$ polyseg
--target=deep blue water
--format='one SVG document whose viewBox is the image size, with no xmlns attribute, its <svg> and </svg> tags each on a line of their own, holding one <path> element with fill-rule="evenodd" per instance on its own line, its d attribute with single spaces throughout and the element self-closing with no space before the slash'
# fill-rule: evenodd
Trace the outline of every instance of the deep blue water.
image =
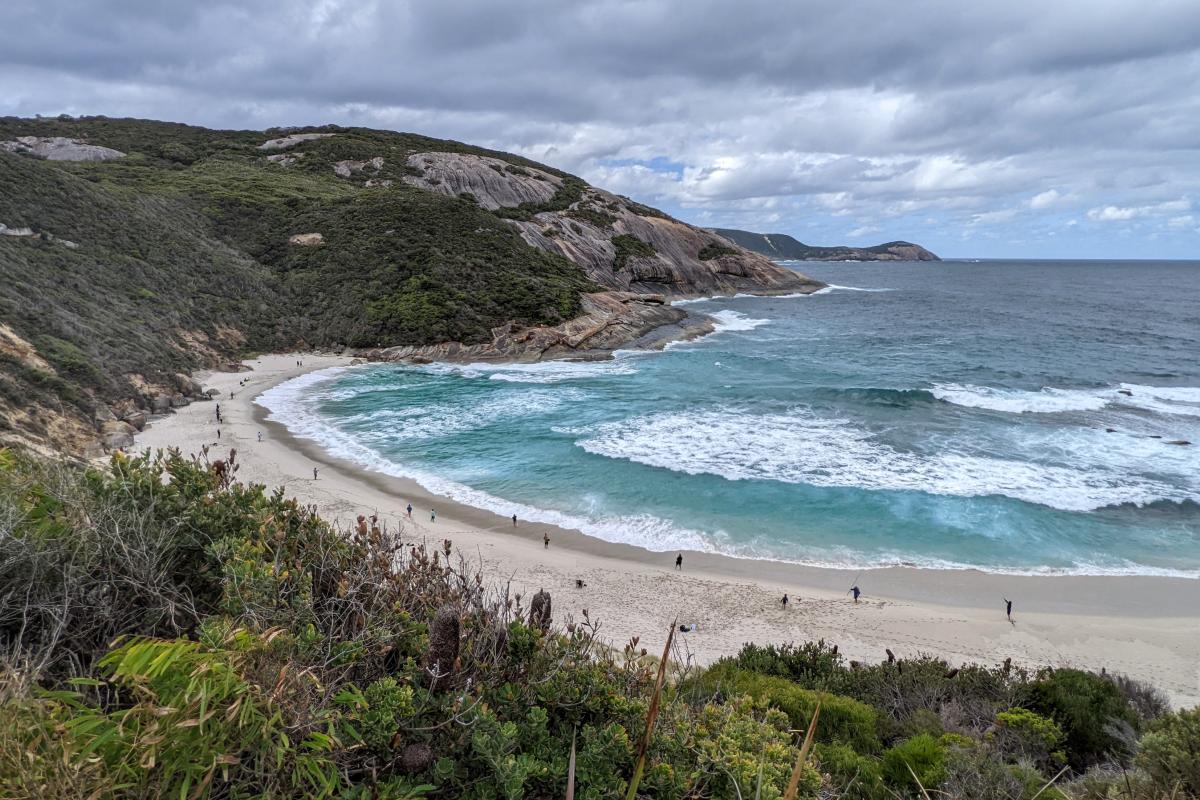
<svg viewBox="0 0 1200 800">
<path fill-rule="evenodd" d="M 577 527 L 600 537 L 661 550 L 684 548 L 818 564 L 861 566 L 905 563 L 1022 572 L 1200 574 L 1200 262 L 988 262 L 800 265 L 803 271 L 839 287 L 811 297 L 715 299 L 688 306 L 721 319 L 722 331 L 655 354 L 622 354 L 614 362 L 489 366 L 368 366 L 306 376 L 269 392 L 260 401 L 295 432 L 374 469 L 415 477 L 430 488 L 500 512 Z"/>
</svg>

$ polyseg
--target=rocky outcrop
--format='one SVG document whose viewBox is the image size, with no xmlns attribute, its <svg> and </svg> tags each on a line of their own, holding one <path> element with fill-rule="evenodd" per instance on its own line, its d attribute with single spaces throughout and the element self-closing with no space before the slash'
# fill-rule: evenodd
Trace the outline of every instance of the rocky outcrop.
<svg viewBox="0 0 1200 800">
<path fill-rule="evenodd" d="M 733 293 L 774 294 L 806 293 L 818 290 L 824 285 L 737 246 L 708 231 L 686 224 L 620 196 L 579 183 L 576 193 L 557 207 L 516 216 L 508 221 L 519 228 L 527 244 L 561 255 L 580 265 L 594 282 L 612 291 L 662 294 L 671 299 Z M 470 194 L 481 207 L 491 210 L 554 205 L 565 178 L 531 167 L 517 166 L 495 158 L 459 153 L 419 153 L 408 158 L 408 165 L 422 174 L 405 176 L 407 184 L 453 196 Z M 649 246 L 633 257 L 618 258 L 619 237 L 631 237 Z"/>
<path fill-rule="evenodd" d="M 668 217 L 638 213 L 641 208 L 602 190 L 591 188 L 585 190 L 583 199 L 564 212 L 543 212 L 526 221 L 514 221 L 528 244 L 560 254 L 581 265 L 591 279 L 603 286 L 621 291 L 661 293 L 672 299 L 714 295 L 810 293 L 825 285 L 740 248 L 730 246 L 711 233 Z M 627 236 L 649 245 L 650 254 L 629 256 L 622 264 L 617 258 L 617 237 Z"/>
<path fill-rule="evenodd" d="M 324 238 L 322 233 L 316 232 L 311 233 L 297 234 L 290 236 L 288 240 L 289 244 L 300 246 L 316 246 L 324 244 Z"/>
<path fill-rule="evenodd" d="M 358 354 L 371 360 L 428 362 L 433 361 L 471 362 L 476 361 L 532 361 L 561 358 L 601 359 L 610 357 L 613 350 L 626 346 L 650 349 L 660 348 L 671 341 L 694 338 L 714 330 L 711 319 L 668 304 L 663 296 L 616 292 L 587 293 L 582 297 L 583 314 L 560 325 L 517 329 L 510 324 L 494 329 L 492 342 L 470 345 L 454 342 L 425 346 L 361 350 Z"/>
<path fill-rule="evenodd" d="M 104 447 L 110 450 L 132 447 L 134 443 L 134 436 L 138 430 L 127 422 L 113 420 L 102 424 L 100 431 L 101 441 Z"/>
<path fill-rule="evenodd" d="M 0 236 L 6 236 L 20 238 L 38 239 L 51 242 L 73 249 L 79 249 L 79 244 L 73 241 L 63 239 L 45 231 L 40 232 L 36 232 L 31 228 L 26 226 L 22 227 L 10 227 L 0 222 Z"/>
<path fill-rule="evenodd" d="M 429 152 L 412 155 L 407 160 L 408 167 L 418 173 L 405 176 L 404 181 L 413 186 L 453 196 L 470 194 L 481 207 L 490 210 L 516 207 L 526 203 L 540 204 L 549 201 L 562 184 L 562 178 L 542 170 L 514 165 L 500 159 L 470 154 L 438 152 Z"/>
<path fill-rule="evenodd" d="M 336 134 L 330 133 L 296 133 L 269 140 L 259 145 L 259 150 L 280 150 L 292 147 L 303 142 L 331 137 Z"/>
<path fill-rule="evenodd" d="M 365 161 L 344 160 L 337 162 L 333 167 L 335 174 L 343 178 L 351 178 L 354 174 L 368 170 L 377 173 L 384 166 L 384 160 L 382 156 L 377 156 Z"/>
<path fill-rule="evenodd" d="M 763 234 L 734 229 L 715 228 L 710 230 L 732 243 L 774 259 L 822 261 L 940 261 L 938 256 L 921 246 L 906 241 L 895 241 L 868 247 L 833 246 L 829 247 L 807 245 L 786 234 Z"/>
<path fill-rule="evenodd" d="M 11 141 L 0 142 L 0 150 L 55 161 L 105 161 L 124 157 L 126 153 L 110 148 L 86 143 L 79 140 L 65 137 L 45 137 L 23 136 Z"/>
<path fill-rule="evenodd" d="M 10 327 L 6 324 L 0 322 L 0 352 L 15 359 L 25 367 L 53 375 L 58 374 L 55 370 L 37 351 L 32 344 L 21 337 Z"/>
</svg>

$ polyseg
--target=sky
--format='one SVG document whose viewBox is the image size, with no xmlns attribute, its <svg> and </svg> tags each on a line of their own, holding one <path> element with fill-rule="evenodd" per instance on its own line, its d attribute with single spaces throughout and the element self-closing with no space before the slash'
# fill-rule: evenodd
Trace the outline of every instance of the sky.
<svg viewBox="0 0 1200 800">
<path fill-rule="evenodd" d="M 0 115 L 129 115 L 235 129 L 334 123 L 418 132 L 520 153 L 700 225 L 787 233 L 809 244 L 869 244 L 905 238 L 949 257 L 1078 258 L 1200 258 L 1200 0 L 832 0 L 828 2 L 669 0 L 433 0 L 6 0 L 0 35 Z"/>
</svg>

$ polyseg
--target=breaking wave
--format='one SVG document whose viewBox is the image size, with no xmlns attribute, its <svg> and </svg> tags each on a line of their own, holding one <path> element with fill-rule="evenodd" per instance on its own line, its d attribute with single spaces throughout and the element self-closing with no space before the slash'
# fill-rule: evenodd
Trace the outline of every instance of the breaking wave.
<svg viewBox="0 0 1200 800">
<path fill-rule="evenodd" d="M 654 415 L 599 426 L 576 444 L 587 452 L 690 474 L 710 473 L 730 480 L 762 480 L 818 486 L 918 492 L 965 497 L 999 495 L 1066 511 L 1088 511 L 1125 504 L 1143 505 L 1160 500 L 1200 502 L 1200 493 L 1150 477 L 1130 474 L 1093 463 L 1085 469 L 986 456 L 968 452 L 921 453 L 897 449 L 872 432 L 857 428 L 846 420 L 821 418 L 805 410 L 769 415 L 754 414 L 740 409 L 722 409 L 698 412 Z"/>
</svg>

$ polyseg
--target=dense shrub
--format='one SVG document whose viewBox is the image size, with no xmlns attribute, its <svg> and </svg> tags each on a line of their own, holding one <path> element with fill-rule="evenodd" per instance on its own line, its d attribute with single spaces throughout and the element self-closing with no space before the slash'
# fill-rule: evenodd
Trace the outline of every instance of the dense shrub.
<svg viewBox="0 0 1200 800">
<path fill-rule="evenodd" d="M 1107 758 L 1125 759 L 1129 756 L 1127 739 L 1121 734 L 1121 728 L 1135 726 L 1139 722 L 1131 707 L 1115 684 L 1105 677 L 1074 669 L 1060 669 L 1041 676 L 1030 688 L 1030 709 L 1051 718 L 1060 726 L 1066 735 L 1065 748 L 1068 761 L 1075 770 L 1082 770 Z"/>
<path fill-rule="evenodd" d="M 630 259 L 652 257 L 656 252 L 654 246 L 650 243 L 628 234 L 621 234 L 613 237 L 611 241 L 615 248 L 615 254 L 613 264 L 614 270 L 620 270 L 624 268 Z"/>
<path fill-rule="evenodd" d="M 735 254 L 738 252 L 732 247 L 714 243 L 710 243 L 702 247 L 697 256 L 699 260 L 704 261 L 713 260 L 722 256 Z"/>
<path fill-rule="evenodd" d="M 880 746 L 876 730 L 876 714 L 872 708 L 849 698 L 805 689 L 788 680 L 738 669 L 727 663 L 721 663 L 709 669 L 698 678 L 695 685 L 702 694 L 718 692 L 727 697 L 748 695 L 784 712 L 789 718 L 793 729 L 806 730 L 819 700 L 821 707 L 816 736 L 817 742 L 846 744 L 861 753 L 876 752 Z"/>
<path fill-rule="evenodd" d="M 882 771 L 883 778 L 888 785 L 911 792 L 918 791 L 922 788 L 928 791 L 935 790 L 945 777 L 945 750 L 936 738 L 928 734 L 922 734 L 905 741 L 889 749 L 883 756 Z"/>
<path fill-rule="evenodd" d="M 1046 718 L 1026 709 L 1015 708 L 997 714 L 995 731 L 992 736 L 994 742 L 1001 751 L 1017 759 L 1027 759 L 1045 768 L 1060 766 L 1066 760 L 1061 748 L 1066 738 L 1060 726 L 1052 719 Z"/>
<path fill-rule="evenodd" d="M 817 764 L 822 772 L 830 776 L 832 785 L 840 792 L 839 797 L 848 800 L 883 800 L 892 796 L 884 786 L 882 778 L 882 763 L 878 758 L 857 753 L 852 747 L 840 744 L 818 744 L 815 749 Z"/>
<path fill-rule="evenodd" d="M 1152 724 L 1148 732 L 1142 737 L 1137 762 L 1148 774 L 1158 788 L 1164 791 L 1173 791 L 1177 789 L 1200 797 L 1200 707 L 1189 710 L 1181 711 L 1164 716 Z"/>
</svg>

